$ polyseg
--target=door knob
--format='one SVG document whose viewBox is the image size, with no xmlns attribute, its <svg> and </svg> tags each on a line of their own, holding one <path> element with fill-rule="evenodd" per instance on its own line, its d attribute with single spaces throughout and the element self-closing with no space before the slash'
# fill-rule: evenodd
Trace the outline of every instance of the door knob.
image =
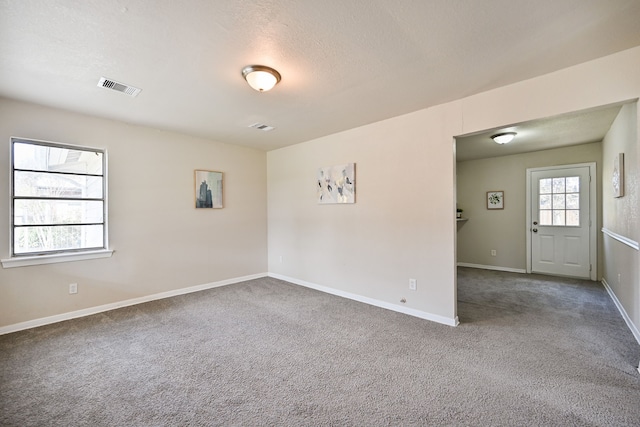
<svg viewBox="0 0 640 427">
<path fill-rule="evenodd" d="M 538 230 L 535 228 L 532 230 L 534 233 L 537 233 Z"/>
</svg>

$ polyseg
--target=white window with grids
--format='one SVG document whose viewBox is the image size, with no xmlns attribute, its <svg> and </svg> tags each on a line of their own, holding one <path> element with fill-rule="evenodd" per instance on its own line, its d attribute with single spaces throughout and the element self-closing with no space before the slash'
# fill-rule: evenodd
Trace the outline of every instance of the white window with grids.
<svg viewBox="0 0 640 427">
<path fill-rule="evenodd" d="M 539 223 L 543 226 L 580 226 L 580 176 L 568 176 L 570 177 L 546 178 L 539 180 Z"/>
<path fill-rule="evenodd" d="M 20 263 L 26 265 L 109 256 L 107 232 L 107 196 L 106 151 L 100 149 L 19 138 L 11 138 L 11 259 L 37 258 L 45 262 Z M 53 260 L 72 255 L 73 259 Z M 4 267 L 7 260 L 2 260 Z"/>
</svg>

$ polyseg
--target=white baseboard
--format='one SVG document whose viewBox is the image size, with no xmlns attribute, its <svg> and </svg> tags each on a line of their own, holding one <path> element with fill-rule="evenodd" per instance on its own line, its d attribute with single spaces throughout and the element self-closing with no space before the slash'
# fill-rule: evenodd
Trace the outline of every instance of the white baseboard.
<svg viewBox="0 0 640 427">
<path fill-rule="evenodd" d="M 2 327 L 0 327 L 0 335 L 6 334 L 50 324 L 81 317 L 87 316 L 116 309 L 152 301 L 186 294 L 228 285 L 250 280 L 266 277 L 268 273 L 261 273 L 259 274 L 251 275 L 229 279 L 221 281 L 174 290 L 150 295 L 118 302 L 98 306 L 80 310 L 47 317 L 32 320 Z"/>
<path fill-rule="evenodd" d="M 526 269 L 518 269 L 506 267 L 495 266 L 475 264 L 459 262 L 458 261 L 457 266 L 462 267 L 467 267 L 481 269 L 510 272 L 526 274 Z"/>
<path fill-rule="evenodd" d="M 451 326 L 457 326 L 459 323 L 458 317 L 450 318 L 390 303 L 339 290 L 286 276 L 274 273 L 268 273 L 268 276 L 302 286 L 317 290 L 326 293 L 353 300 L 374 306 L 420 318 Z"/>
<path fill-rule="evenodd" d="M 616 306 L 621 314 L 627 325 L 631 331 L 638 343 L 640 344 L 640 332 L 636 326 L 633 323 L 631 319 L 613 291 L 612 289 L 605 279 L 603 277 L 602 283 Z M 640 372 L 640 365 L 639 370 Z"/>
</svg>

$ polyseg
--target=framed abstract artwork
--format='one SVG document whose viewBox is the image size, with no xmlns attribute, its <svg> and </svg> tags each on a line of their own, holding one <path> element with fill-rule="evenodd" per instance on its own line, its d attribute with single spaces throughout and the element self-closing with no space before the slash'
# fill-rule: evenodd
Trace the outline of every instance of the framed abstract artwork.
<svg viewBox="0 0 640 427">
<path fill-rule="evenodd" d="M 222 172 L 202 170 L 195 170 L 195 208 L 223 208 L 223 176 Z"/>
<path fill-rule="evenodd" d="M 344 204 L 355 203 L 355 162 L 346 164 L 319 168 L 317 174 L 317 196 L 319 204 Z"/>
</svg>

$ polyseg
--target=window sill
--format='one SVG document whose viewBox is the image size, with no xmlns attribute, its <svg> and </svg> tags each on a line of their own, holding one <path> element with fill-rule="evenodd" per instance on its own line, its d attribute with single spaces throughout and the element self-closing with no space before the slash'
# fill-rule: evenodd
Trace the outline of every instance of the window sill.
<svg viewBox="0 0 640 427">
<path fill-rule="evenodd" d="M 103 258 L 111 257 L 114 251 L 104 249 L 102 250 L 98 250 L 83 252 L 46 255 L 16 257 L 0 260 L 2 264 L 3 268 L 9 268 L 58 263 Z"/>
</svg>

